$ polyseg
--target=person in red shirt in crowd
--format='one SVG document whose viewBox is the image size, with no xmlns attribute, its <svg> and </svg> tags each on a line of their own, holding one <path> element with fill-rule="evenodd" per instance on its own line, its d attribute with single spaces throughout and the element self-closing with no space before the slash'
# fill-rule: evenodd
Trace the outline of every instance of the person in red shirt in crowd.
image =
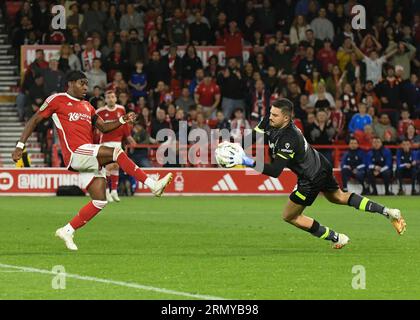
<svg viewBox="0 0 420 320">
<path fill-rule="evenodd" d="M 239 30 L 236 21 L 231 21 L 229 24 L 229 28 L 225 33 L 224 37 L 226 57 L 227 59 L 232 58 L 230 57 L 236 58 L 240 61 L 242 61 L 243 43 L 243 36 L 241 32 Z"/>
<path fill-rule="evenodd" d="M 398 129 L 397 127 L 398 132 L 398 136 L 401 136 L 405 134 L 406 130 L 409 125 L 414 125 L 414 121 L 411 119 L 410 118 L 410 114 L 408 110 L 407 109 L 403 109 L 401 112 L 401 120 L 399 120 L 398 125 Z"/>
<path fill-rule="evenodd" d="M 137 144 L 131 135 L 131 127 L 129 124 L 125 124 L 117 129 L 108 133 L 100 133 L 99 144 L 109 147 L 118 148 L 116 147 L 122 148 L 122 142 L 125 138 L 129 144 Z M 106 106 L 97 110 L 96 114 L 106 122 L 114 121 L 118 120 L 121 116 L 125 115 L 126 111 L 124 106 L 116 104 L 117 98 L 114 91 L 107 91 L 105 94 L 105 98 Z M 107 201 L 111 202 L 115 201 L 119 202 L 121 200 L 118 196 L 119 168 L 118 163 L 111 163 L 106 166 L 107 181 L 111 188 L 111 193 L 107 185 L 106 192 Z"/>
<path fill-rule="evenodd" d="M 144 184 L 157 196 L 161 196 L 166 186 L 171 182 L 173 176 L 171 172 L 161 180 L 155 180 L 147 176 L 145 172 L 136 165 L 120 147 L 107 147 L 93 143 L 93 133 L 95 128 L 99 129 L 103 134 L 116 130 L 126 123 L 133 124 L 137 117 L 133 112 L 120 116 L 118 120 L 106 122 L 97 114 L 93 106 L 88 102 L 83 100 L 88 90 L 88 81 L 85 74 L 79 71 L 72 71 L 67 75 L 68 92 L 55 94 L 47 98 L 36 114 L 27 122 L 11 158 L 16 162 L 21 159 L 25 144 L 37 126 L 46 119 L 52 117 L 57 129 L 64 161 L 69 170 L 79 172 L 83 185 L 87 190 L 92 200 L 80 210 L 78 214 L 66 225 L 56 230 L 56 236 L 63 240 L 68 249 L 74 251 L 79 250 L 73 240 L 75 231 L 81 228 L 101 211 L 106 205 L 106 178 L 102 168 L 108 164 L 116 162 L 125 172 Z"/>
<path fill-rule="evenodd" d="M 317 52 L 316 59 L 321 64 L 322 70 L 322 74 L 327 74 L 328 72 L 328 64 L 335 65 L 337 64 L 337 55 L 336 51 L 332 48 L 332 43 L 330 39 L 325 39 L 324 42 L 324 47 Z"/>
<path fill-rule="evenodd" d="M 198 107 L 202 109 L 208 119 L 209 118 L 214 119 L 216 116 L 216 107 L 220 104 L 221 98 L 221 94 L 219 86 L 212 80 L 210 73 L 205 73 L 205 76 L 202 82 L 196 87 L 194 95 L 195 101 Z"/>
<path fill-rule="evenodd" d="M 49 68 L 49 64 L 45 59 L 44 50 L 40 49 L 37 49 L 35 53 L 35 59 L 29 66 L 26 72 L 25 77 L 27 77 L 31 72 L 33 76 L 37 74 L 42 74 L 44 70 L 48 69 Z"/>
<path fill-rule="evenodd" d="M 330 119 L 334 128 L 336 129 L 336 134 L 335 139 L 339 140 L 343 138 L 344 138 L 345 131 L 344 133 L 345 125 L 345 116 L 342 110 L 343 103 L 340 99 L 336 99 L 335 104 L 335 106 L 332 110 L 330 114 Z"/>
</svg>

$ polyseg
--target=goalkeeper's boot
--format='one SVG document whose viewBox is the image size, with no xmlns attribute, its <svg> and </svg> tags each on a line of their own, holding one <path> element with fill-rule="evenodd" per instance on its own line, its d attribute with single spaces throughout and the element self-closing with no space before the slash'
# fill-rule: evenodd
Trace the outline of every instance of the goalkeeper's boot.
<svg viewBox="0 0 420 320">
<path fill-rule="evenodd" d="M 339 233 L 338 236 L 338 241 L 334 243 L 333 244 L 333 248 L 336 249 L 341 249 L 346 245 L 348 244 L 350 240 L 348 236 L 344 234 Z"/>
<path fill-rule="evenodd" d="M 64 241 L 66 246 L 69 250 L 76 251 L 79 249 L 77 247 L 73 240 L 73 234 L 69 234 L 69 233 L 65 231 L 65 228 L 58 228 L 55 234 L 56 236 Z"/>
<path fill-rule="evenodd" d="M 113 201 L 120 202 L 120 198 L 119 198 L 117 190 L 112 190 L 110 194 L 110 195 L 113 200 Z"/>
<path fill-rule="evenodd" d="M 406 230 L 406 223 L 404 219 L 401 214 L 401 213 L 399 209 L 394 209 L 386 208 L 385 211 L 393 226 L 399 235 L 403 235 Z"/>
<path fill-rule="evenodd" d="M 160 197 L 163 193 L 166 187 L 170 184 L 173 179 L 173 175 L 172 173 L 168 173 L 166 176 L 161 179 L 157 180 L 155 184 L 151 190 L 153 194 L 157 197 Z"/>
<path fill-rule="evenodd" d="M 107 186 L 106 191 L 106 198 L 108 202 L 109 203 L 114 202 L 114 201 L 113 197 L 112 197 L 110 192 Z"/>
</svg>

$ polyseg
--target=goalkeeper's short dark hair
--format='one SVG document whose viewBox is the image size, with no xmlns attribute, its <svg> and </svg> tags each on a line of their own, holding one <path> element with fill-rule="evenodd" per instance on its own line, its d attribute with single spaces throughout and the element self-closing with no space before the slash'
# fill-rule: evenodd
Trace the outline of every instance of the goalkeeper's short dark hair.
<svg viewBox="0 0 420 320">
<path fill-rule="evenodd" d="M 69 82 L 76 81 L 82 79 L 87 79 L 87 77 L 83 72 L 75 70 L 73 70 L 68 73 L 66 77 L 68 83 Z"/>
<path fill-rule="evenodd" d="M 276 100 L 270 105 L 272 106 L 280 109 L 283 114 L 289 116 L 290 118 L 292 117 L 294 105 L 293 104 L 289 99 L 281 98 Z"/>
</svg>

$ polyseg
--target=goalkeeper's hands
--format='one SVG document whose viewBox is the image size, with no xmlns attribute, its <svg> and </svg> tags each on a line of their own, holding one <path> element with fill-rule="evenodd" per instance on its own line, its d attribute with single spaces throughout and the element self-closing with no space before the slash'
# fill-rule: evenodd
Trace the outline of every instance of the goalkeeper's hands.
<svg viewBox="0 0 420 320">
<path fill-rule="evenodd" d="M 220 158 L 222 158 L 224 163 L 227 168 L 230 168 L 239 165 L 243 165 L 249 167 L 255 167 L 255 161 L 251 158 L 246 155 L 242 147 L 237 143 L 224 142 L 220 143 L 219 147 L 223 147 L 224 152 L 218 154 Z"/>
</svg>

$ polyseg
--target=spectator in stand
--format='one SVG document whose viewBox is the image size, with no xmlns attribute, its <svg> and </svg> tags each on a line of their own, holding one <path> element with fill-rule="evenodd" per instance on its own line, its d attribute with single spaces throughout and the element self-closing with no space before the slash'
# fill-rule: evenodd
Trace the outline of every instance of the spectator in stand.
<svg viewBox="0 0 420 320">
<path fill-rule="evenodd" d="M 401 93 L 402 101 L 406 104 L 413 116 L 416 115 L 417 118 L 420 118 L 420 84 L 418 81 L 418 77 L 416 74 L 412 74 L 409 81 L 408 80 L 404 81 L 401 85 Z"/>
<path fill-rule="evenodd" d="M 208 61 L 208 65 L 205 69 L 205 72 L 210 74 L 213 79 L 216 79 L 219 73 L 221 72 L 223 68 L 219 65 L 219 60 L 217 56 L 218 55 L 211 55 Z"/>
<path fill-rule="evenodd" d="M 189 25 L 190 43 L 197 46 L 198 45 L 203 45 L 203 46 L 207 45 L 210 41 L 210 32 L 209 25 L 203 21 L 203 18 L 199 9 L 195 13 L 195 20 Z"/>
<path fill-rule="evenodd" d="M 139 36 L 137 29 L 133 28 L 129 30 L 129 40 L 127 44 L 126 53 L 128 61 L 129 67 L 133 68 L 138 60 L 146 61 L 147 57 L 146 50 L 147 52 L 146 45 L 142 42 L 140 41 Z"/>
<path fill-rule="evenodd" d="M 231 122 L 231 136 L 234 140 L 235 142 L 239 142 L 245 135 L 245 130 L 247 129 L 251 129 L 251 127 L 249 123 L 245 118 L 244 111 L 240 108 L 236 108 L 233 113 L 233 118 Z"/>
<path fill-rule="evenodd" d="M 378 137 L 373 137 L 373 149 L 368 152 L 366 159 L 366 165 L 368 169 L 367 175 L 369 183 L 373 190 L 371 195 L 378 195 L 376 184 L 376 178 L 382 178 L 384 182 L 385 188 L 385 195 L 394 195 L 389 189 L 390 184 L 392 176 L 392 155 L 390 150 L 383 147 L 382 140 Z"/>
<path fill-rule="evenodd" d="M 376 86 L 382 78 L 382 68 L 384 63 L 398 51 L 395 49 L 380 57 L 377 51 L 373 50 L 370 53 L 369 57 L 363 54 L 354 42 L 353 47 L 356 53 L 363 61 L 366 65 L 366 79 L 362 79 L 368 81 L 372 81 Z"/>
<path fill-rule="evenodd" d="M 127 4 L 127 12 L 121 16 L 120 23 L 120 29 L 123 31 L 128 31 L 133 28 L 136 29 L 139 35 L 140 39 L 143 39 L 144 35 L 144 29 L 145 25 L 144 20 L 144 16 L 143 11 L 139 12 L 136 11 L 133 4 L 129 3 L 131 4 Z"/>
<path fill-rule="evenodd" d="M 239 64 L 235 58 L 230 58 L 228 61 L 227 67 L 223 73 L 219 75 L 218 80 L 218 84 L 220 87 L 222 95 L 222 109 L 226 118 L 228 119 L 232 116 L 233 112 L 236 108 L 240 108 L 245 109 L 245 105 L 244 100 L 245 97 L 244 92 L 244 82 L 240 71 Z"/>
<path fill-rule="evenodd" d="M 298 45 L 303 41 L 307 41 L 306 36 L 306 31 L 311 28 L 310 27 L 307 23 L 304 15 L 298 15 L 296 16 L 295 16 L 294 20 L 289 32 L 289 40 L 291 45 L 296 47 Z"/>
<path fill-rule="evenodd" d="M 85 44 L 85 48 L 82 52 L 81 57 L 82 61 L 82 65 L 83 71 L 87 72 L 87 71 L 91 70 L 94 58 L 101 58 L 101 52 L 93 48 L 93 39 L 94 38 L 90 37 L 88 39 L 87 37 Z"/>
<path fill-rule="evenodd" d="M 256 23 L 254 15 L 247 15 L 245 19 L 244 25 L 241 28 L 243 33 L 244 39 L 246 45 L 251 45 L 253 41 L 254 34 L 257 29 Z"/>
<path fill-rule="evenodd" d="M 26 72 L 25 76 L 31 73 L 34 75 L 38 75 L 43 73 L 48 67 L 49 69 L 49 64 L 45 59 L 44 50 L 40 49 L 37 49 L 35 53 L 35 59 L 29 66 Z"/>
<path fill-rule="evenodd" d="M 168 26 L 168 32 L 169 40 L 172 45 L 184 45 L 188 43 L 189 43 L 189 38 L 190 38 L 188 25 L 187 24 L 183 18 L 182 15 L 180 8 L 175 8 L 174 13 L 174 15 L 170 22 Z"/>
<path fill-rule="evenodd" d="M 412 148 L 419 148 L 420 146 L 420 135 L 416 133 L 418 132 L 417 131 L 414 125 L 408 125 L 404 134 L 404 136 L 400 137 L 400 140 L 406 140 L 410 141 Z"/>
<path fill-rule="evenodd" d="M 317 53 L 323 46 L 323 42 L 319 39 L 316 38 L 313 30 L 312 29 L 308 29 L 307 31 L 306 29 L 306 41 L 302 41 L 301 44 L 303 43 L 304 45 L 312 47 Z"/>
<path fill-rule="evenodd" d="M 64 91 L 65 83 L 65 75 L 62 71 L 58 69 L 58 59 L 54 57 L 49 60 L 49 68 L 45 70 L 43 74 L 44 76 L 44 91 L 47 96 L 49 96 L 56 93 L 60 93 Z"/>
<path fill-rule="evenodd" d="M 101 107 L 100 103 L 105 101 L 104 97 L 103 92 L 99 86 L 95 86 L 92 91 L 91 95 L 89 98 L 89 102 L 95 109 L 99 109 Z"/>
<path fill-rule="evenodd" d="M 319 39 L 323 41 L 326 39 L 333 39 L 334 37 L 334 29 L 333 25 L 330 20 L 326 17 L 327 13 L 326 9 L 322 7 L 319 11 L 319 16 L 313 20 L 312 20 L 311 24 L 311 28 L 314 32 L 315 35 L 317 39 Z"/>
<path fill-rule="evenodd" d="M 346 78 L 348 83 L 353 84 L 357 82 L 359 82 L 366 78 L 366 68 L 365 64 L 360 62 L 356 53 L 351 53 L 350 57 L 350 61 L 347 64 L 345 68 Z"/>
<path fill-rule="evenodd" d="M 365 184 L 366 170 L 365 160 L 366 156 L 364 152 L 359 148 L 359 143 L 355 138 L 351 138 L 349 142 L 349 151 L 344 154 L 341 160 L 341 173 L 343 185 L 343 191 L 348 192 L 348 182 L 350 178 L 355 178 L 359 182 L 363 189 L 361 194 L 364 195 L 368 194 L 368 189 Z"/>
<path fill-rule="evenodd" d="M 307 80 L 312 77 L 312 72 L 313 74 L 314 69 L 321 70 L 321 66 L 314 56 L 314 50 L 311 46 L 306 49 L 306 54 L 304 59 L 299 62 L 297 69 L 297 73 L 300 77 L 303 84 L 306 83 Z"/>
<path fill-rule="evenodd" d="M 247 116 L 251 121 L 252 128 L 258 123 L 269 113 L 270 105 L 270 92 L 266 88 L 262 80 L 257 80 L 255 84 L 255 88 L 252 92 L 252 98 L 250 106 L 250 110 L 247 110 L 246 114 L 251 116 Z"/>
<path fill-rule="evenodd" d="M 332 125 L 330 120 L 328 118 L 328 114 L 326 110 L 321 109 L 316 112 L 316 118 L 314 122 L 307 132 L 305 129 L 306 136 L 309 143 L 315 145 L 333 145 L 333 139 L 336 133 L 335 129 Z M 330 162 L 333 165 L 332 155 L 332 151 L 329 149 L 319 149 L 318 151 L 324 155 Z"/>
<path fill-rule="evenodd" d="M 335 106 L 331 111 L 330 118 L 332 125 L 335 129 L 336 133 L 336 135 L 334 138 L 335 140 L 339 140 L 344 138 L 346 132 L 345 127 L 345 117 L 343 112 L 342 111 L 342 105 L 343 105 L 341 100 L 336 100 L 335 102 Z"/>
<path fill-rule="evenodd" d="M 203 65 L 201 59 L 198 57 L 196 49 L 193 45 L 189 45 L 186 49 L 184 56 L 182 58 L 182 77 L 184 81 L 185 81 L 187 85 L 192 80 L 196 73 L 197 69 L 202 69 Z"/>
<path fill-rule="evenodd" d="M 343 111 L 346 117 L 346 122 L 349 123 L 352 118 L 354 114 L 358 112 L 358 107 L 357 102 L 353 88 L 350 84 L 346 84 L 343 89 L 343 93 L 340 98 L 343 104 Z"/>
<path fill-rule="evenodd" d="M 155 143 L 155 140 L 151 138 L 149 134 L 146 129 L 145 121 L 142 115 L 140 115 L 132 130 L 132 136 L 136 143 L 141 145 L 145 145 Z M 128 153 L 131 159 L 140 167 L 150 167 L 152 166 L 149 160 L 148 154 L 149 150 L 146 148 L 130 148 Z"/>
<path fill-rule="evenodd" d="M 179 98 L 175 101 L 176 106 L 180 108 L 184 111 L 185 114 L 187 114 L 190 108 L 195 105 L 195 101 L 194 100 L 191 96 L 188 87 L 184 87 L 181 92 L 181 94 Z"/>
<path fill-rule="evenodd" d="M 329 65 L 336 65 L 338 61 L 337 60 L 337 55 L 336 51 L 332 48 L 332 44 L 331 40 L 327 38 L 327 39 L 324 40 L 324 47 L 317 52 L 316 57 L 317 61 L 321 64 L 321 71 L 323 75 L 325 75 L 329 73 Z"/>
<path fill-rule="evenodd" d="M 81 28 L 84 17 L 82 13 L 81 15 L 79 12 L 79 5 L 76 3 L 72 3 L 69 8 L 71 12 L 71 13 L 67 18 L 67 28 L 70 29 L 77 28 Z"/>
<path fill-rule="evenodd" d="M 76 50 L 75 45 L 81 46 L 84 42 L 84 38 L 79 28 L 75 28 L 75 27 L 71 29 L 70 35 L 68 39 L 68 43 L 73 46 L 75 53 L 77 53 Z"/>
<path fill-rule="evenodd" d="M 332 94 L 332 96 L 336 99 L 340 98 L 343 92 L 343 87 L 346 82 L 345 77 L 346 79 L 346 71 L 342 73 L 338 65 L 334 65 L 331 72 L 327 77 L 325 83 L 326 86 L 326 90 Z"/>
<path fill-rule="evenodd" d="M 146 92 L 147 84 L 147 76 L 143 69 L 144 68 L 144 64 L 142 60 L 138 60 L 135 64 L 135 70 L 131 75 L 130 79 L 128 83 L 130 88 L 131 88 L 131 95 L 134 101 L 136 101 L 141 97 L 147 97 L 147 90 Z"/>
<path fill-rule="evenodd" d="M 354 53 L 354 46 L 351 39 L 352 38 L 346 37 L 341 47 L 340 46 L 337 52 L 337 56 L 338 64 L 343 73 L 346 69 L 347 65 L 352 61 L 352 56 Z M 356 55 L 353 59 L 357 57 Z"/>
<path fill-rule="evenodd" d="M 221 100 L 221 95 L 219 86 L 214 82 L 213 82 L 210 74 L 206 73 L 203 80 L 195 89 L 194 98 L 197 105 L 198 109 L 202 111 L 204 115 L 207 119 L 214 119 L 216 116 L 216 109 L 219 105 Z"/>
<path fill-rule="evenodd" d="M 204 79 L 205 74 L 203 69 L 201 68 L 200 68 L 195 71 L 195 76 L 189 84 L 188 88 L 191 96 L 194 97 L 195 91 L 198 85 L 201 84 Z"/>
<path fill-rule="evenodd" d="M 101 69 L 102 64 L 101 59 L 97 58 L 93 59 L 93 64 L 92 69 L 87 72 L 86 73 L 87 79 L 89 80 L 88 87 L 88 94 L 92 94 L 94 88 L 97 86 L 100 88 L 101 92 L 104 92 L 105 88 L 107 84 L 107 76 L 105 72 Z"/>
<path fill-rule="evenodd" d="M 269 0 L 263 0 L 263 4 L 262 7 L 258 8 L 256 14 L 256 15 L 260 30 L 265 34 L 271 34 L 275 32 L 276 26 L 276 18 L 275 13 L 271 5 L 271 1 Z"/>
<path fill-rule="evenodd" d="M 360 50 L 367 56 L 369 56 L 372 51 L 375 51 L 379 52 L 382 50 L 382 46 L 379 41 L 375 38 L 375 36 L 371 34 L 367 34 L 363 39 L 360 45 Z"/>
<path fill-rule="evenodd" d="M 146 73 L 148 77 L 148 84 L 150 89 L 154 89 L 159 81 L 164 81 L 162 82 L 170 84 L 170 70 L 168 64 L 162 59 L 159 51 L 154 51 L 148 64 L 146 68 Z"/>
<path fill-rule="evenodd" d="M 108 79 L 113 79 L 115 72 L 121 72 L 124 78 L 128 77 L 127 73 L 129 68 L 129 63 L 126 54 L 123 50 L 121 42 L 116 41 L 114 44 L 113 51 L 109 55 L 105 62 L 105 71 L 106 69 Z"/>
<path fill-rule="evenodd" d="M 191 130 L 198 129 L 204 130 L 205 134 L 206 133 L 208 141 L 210 141 L 211 135 L 211 130 L 209 126 L 207 124 L 205 115 L 201 112 L 197 112 L 196 118 L 196 122 L 194 122 L 191 126 Z M 195 141 L 190 141 L 195 143 L 199 141 L 197 140 Z M 196 137 L 199 139 L 202 139 L 200 138 Z"/>
<path fill-rule="evenodd" d="M 67 44 L 63 44 L 60 49 L 59 68 L 62 72 L 66 73 L 71 70 L 81 70 L 81 63 L 79 59 L 73 52 L 72 48 Z"/>
<path fill-rule="evenodd" d="M 13 46 L 16 48 L 20 47 L 22 45 L 26 44 L 26 42 L 28 42 L 30 32 L 34 30 L 34 28 L 32 22 L 30 18 L 26 16 L 22 16 L 19 20 L 20 24 L 13 32 L 12 39 Z"/>
<path fill-rule="evenodd" d="M 231 129 L 230 122 L 226 119 L 225 118 L 223 112 L 220 110 L 218 110 L 216 114 L 217 123 L 215 128 L 221 130 L 226 129 L 230 131 Z"/>
<path fill-rule="evenodd" d="M 401 118 L 398 123 L 398 129 L 397 127 L 399 137 L 403 136 L 406 131 L 407 127 L 410 125 L 414 125 L 414 121 L 410 118 L 410 114 L 408 110 L 407 109 L 403 109 L 401 112 Z"/>
<path fill-rule="evenodd" d="M 387 73 L 387 77 L 380 82 L 375 89 L 377 94 L 381 101 L 381 111 L 386 112 L 391 116 L 392 122 L 395 126 L 397 124 L 399 117 L 399 111 L 401 108 L 401 84 L 400 80 L 395 75 L 395 71 L 393 66 L 389 65 L 386 67 Z"/>
<path fill-rule="evenodd" d="M 371 125 L 372 124 L 372 120 L 371 116 L 367 114 L 367 106 L 363 103 L 359 103 L 358 106 L 358 113 L 354 114 L 349 124 L 349 131 L 350 133 L 354 133 L 357 131 L 364 131 L 364 127 L 367 125 Z"/>
<path fill-rule="evenodd" d="M 381 114 L 381 115 L 378 123 L 373 124 L 373 128 L 376 136 L 378 136 L 384 144 L 393 144 L 397 142 L 397 131 L 391 124 L 390 118 L 389 118 L 388 114 L 384 113 Z"/>
<path fill-rule="evenodd" d="M 111 31 L 111 33 L 115 33 L 120 31 L 119 22 L 119 13 L 115 4 L 110 4 L 109 9 L 106 20 L 104 26 L 105 30 L 108 35 Z"/>
<path fill-rule="evenodd" d="M 272 60 L 270 62 L 282 75 L 285 74 L 291 74 L 293 73 L 292 64 L 291 66 L 292 54 L 292 50 L 288 47 L 287 47 L 286 43 L 282 41 L 277 44 L 276 49 L 272 56 Z"/>
<path fill-rule="evenodd" d="M 99 10 L 99 5 L 98 1 L 94 0 L 93 2 L 92 0 L 89 9 L 84 13 L 84 17 L 83 22 L 81 26 L 81 30 L 82 30 L 84 34 L 90 34 L 93 32 L 98 32 L 101 36 L 105 35 L 104 31 L 104 27 L 103 27 L 106 20 L 106 16 L 105 13 Z"/>
<path fill-rule="evenodd" d="M 43 75 L 39 73 L 40 74 L 35 74 L 34 81 L 32 85 L 30 86 L 27 98 L 26 99 L 27 105 L 25 115 L 25 119 L 29 119 L 38 111 L 41 106 L 43 102 L 47 97 L 44 87 L 44 79 Z"/>
<path fill-rule="evenodd" d="M 320 82 L 318 86 L 318 90 L 317 93 L 315 93 L 309 96 L 309 104 L 313 106 L 319 101 L 324 101 L 324 100 L 328 101 L 330 107 L 334 107 L 335 105 L 335 101 L 333 97 L 330 93 L 326 91 L 326 88 L 324 83 Z"/>
<path fill-rule="evenodd" d="M 243 36 L 239 29 L 238 30 L 237 22 L 232 20 L 229 24 L 229 29 L 225 32 L 224 36 L 225 46 L 225 50 L 226 58 L 228 59 L 232 57 L 236 58 L 238 61 L 242 61 L 243 43 Z"/>
<path fill-rule="evenodd" d="M 374 135 L 374 133 L 373 129 L 371 125 L 366 125 L 363 132 L 361 131 L 357 131 L 354 133 L 354 137 L 358 140 L 360 147 L 364 149 L 368 149 L 372 148 L 372 144 Z"/>
<path fill-rule="evenodd" d="M 158 108 L 156 111 L 156 118 L 152 119 L 151 129 L 151 133 L 150 135 L 153 139 L 157 140 L 157 137 L 159 131 L 165 129 L 170 129 L 170 125 L 166 117 L 166 113 L 164 109 Z M 161 141 L 158 140 L 160 143 Z"/>
<path fill-rule="evenodd" d="M 401 148 L 397 150 L 396 161 L 396 171 L 395 173 L 399 183 L 399 190 L 398 195 L 405 195 L 403 188 L 403 179 L 409 179 L 411 184 L 411 195 L 419 195 L 416 191 L 416 180 L 418 179 L 417 162 L 417 156 L 415 151 L 411 149 L 411 144 L 409 140 L 404 140 L 401 144 Z"/>
<path fill-rule="evenodd" d="M 390 42 L 386 50 L 386 53 L 395 53 L 389 61 L 390 64 L 395 67 L 398 66 L 402 66 L 403 70 L 403 74 L 402 79 L 405 80 L 409 79 L 411 72 L 411 61 L 415 58 L 416 52 L 416 47 L 411 44 L 407 42 L 400 41 L 398 44 L 394 42 Z"/>
</svg>

